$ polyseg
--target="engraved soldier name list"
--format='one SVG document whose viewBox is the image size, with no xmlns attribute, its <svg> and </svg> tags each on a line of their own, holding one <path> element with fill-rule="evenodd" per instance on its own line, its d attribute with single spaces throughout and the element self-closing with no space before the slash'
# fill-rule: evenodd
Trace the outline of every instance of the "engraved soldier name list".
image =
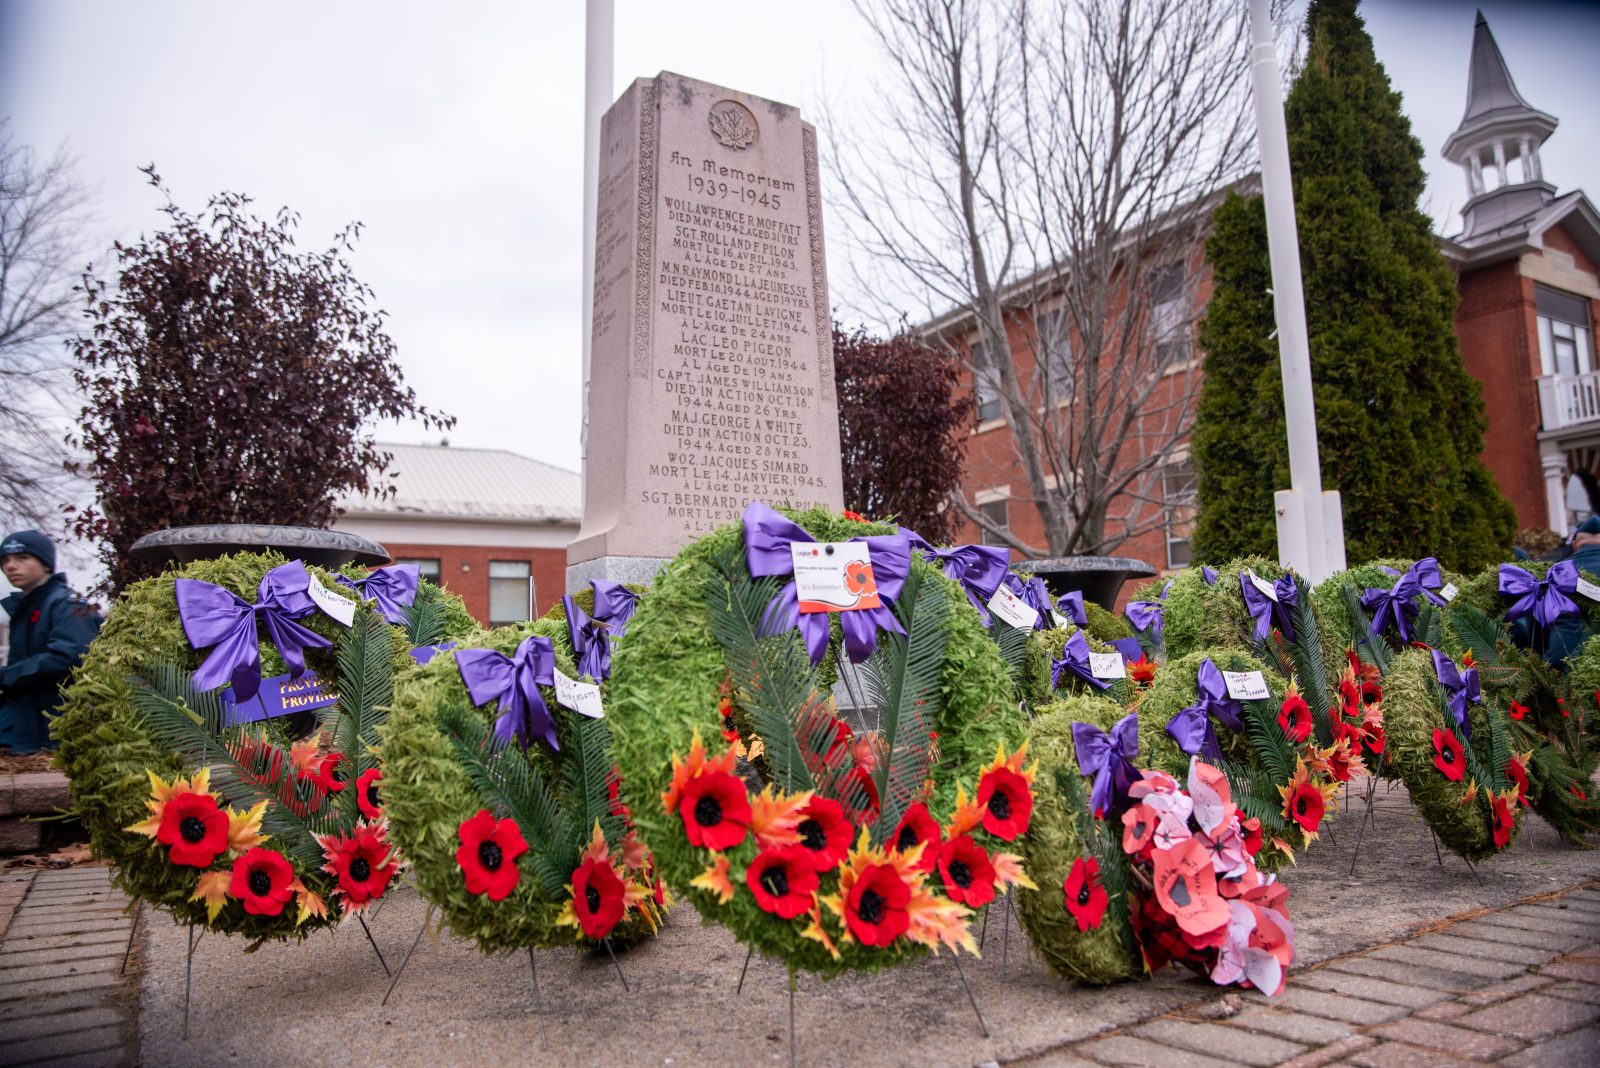
<svg viewBox="0 0 1600 1068">
<path fill-rule="evenodd" d="M 691 539 L 737 517 L 749 500 L 842 507 L 839 449 L 814 129 L 791 107 L 668 73 L 635 82 L 605 116 L 602 126 L 584 527 L 569 550 L 569 565 L 605 557 L 669 557 Z"/>
</svg>

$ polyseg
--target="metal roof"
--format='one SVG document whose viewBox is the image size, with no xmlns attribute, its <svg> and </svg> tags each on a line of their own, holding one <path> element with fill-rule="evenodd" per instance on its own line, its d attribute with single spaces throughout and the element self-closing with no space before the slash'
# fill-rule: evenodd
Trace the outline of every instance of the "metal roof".
<svg viewBox="0 0 1600 1068">
<path fill-rule="evenodd" d="M 343 515 L 473 519 L 576 524 L 581 517 L 582 498 L 580 474 L 505 450 L 379 443 L 379 447 L 394 456 L 388 471 L 397 492 L 387 499 L 346 495 L 338 505 Z"/>
</svg>

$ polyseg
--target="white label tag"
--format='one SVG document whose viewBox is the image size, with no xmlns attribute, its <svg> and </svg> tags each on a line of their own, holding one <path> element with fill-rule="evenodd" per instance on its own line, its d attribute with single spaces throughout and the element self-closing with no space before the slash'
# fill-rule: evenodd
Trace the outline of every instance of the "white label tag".
<svg viewBox="0 0 1600 1068">
<path fill-rule="evenodd" d="M 1448 603 L 1453 601 L 1457 596 L 1459 592 L 1458 587 L 1452 582 L 1445 585 L 1438 591 L 1441 598 Z"/>
<path fill-rule="evenodd" d="M 345 627 L 352 627 L 357 607 L 356 603 L 341 596 L 328 589 L 318 578 L 312 577 L 307 587 L 308 594 L 321 611 Z"/>
<path fill-rule="evenodd" d="M 1070 621 L 1066 619 L 1058 612 L 1052 609 L 1050 613 L 1053 625 L 1053 629 L 1064 629 L 1069 626 Z"/>
<path fill-rule="evenodd" d="M 1225 671 L 1223 673 L 1229 697 L 1241 700 L 1260 700 L 1270 696 L 1262 671 L 1235 672 Z"/>
<path fill-rule="evenodd" d="M 1095 678 L 1105 680 L 1114 680 L 1126 678 L 1126 669 L 1124 659 L 1119 652 L 1103 653 L 1089 652 L 1089 661 L 1091 673 Z"/>
<path fill-rule="evenodd" d="M 1595 601 L 1600 601 L 1600 587 L 1580 577 L 1577 581 L 1576 588 L 1576 592 L 1589 599 Z"/>
<path fill-rule="evenodd" d="M 1006 585 L 1001 585 L 989 602 L 987 606 L 990 611 L 1012 626 L 1022 629 L 1033 629 L 1039 617 L 1038 611 L 1021 600 Z"/>
<path fill-rule="evenodd" d="M 868 546 L 862 542 L 813 543 L 795 542 L 790 545 L 800 613 L 815 613 L 845 611 L 882 607 L 872 569 Z"/>
<path fill-rule="evenodd" d="M 589 718 L 604 718 L 600 689 L 598 685 L 573 680 L 556 668 L 554 675 L 556 696 L 559 704 Z"/>
<path fill-rule="evenodd" d="M 1259 577 L 1252 571 L 1247 570 L 1245 573 L 1251 583 L 1265 596 L 1276 604 L 1278 600 L 1277 592 L 1273 584 Z"/>
</svg>

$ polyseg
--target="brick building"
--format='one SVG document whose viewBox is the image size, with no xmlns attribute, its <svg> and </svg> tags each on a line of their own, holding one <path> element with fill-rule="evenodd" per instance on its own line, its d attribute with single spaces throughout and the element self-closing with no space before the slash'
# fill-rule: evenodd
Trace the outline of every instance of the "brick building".
<svg viewBox="0 0 1600 1068">
<path fill-rule="evenodd" d="M 371 538 L 386 547 L 396 562 L 417 563 L 423 575 L 461 596 L 474 616 L 487 627 L 536 618 L 559 600 L 564 591 L 567 544 L 576 536 L 581 510 L 580 475 L 507 451 L 435 446 L 384 445 L 394 455 L 395 495 L 384 501 L 355 497 L 341 501 L 337 528 Z"/>
<path fill-rule="evenodd" d="M 1558 125 L 1555 118 L 1530 106 L 1518 93 L 1487 24 L 1480 13 L 1475 30 L 1464 118 L 1442 148 L 1445 157 L 1465 168 L 1471 198 L 1463 208 L 1463 231 L 1438 243 L 1458 274 L 1457 340 L 1466 367 L 1482 383 L 1489 422 L 1483 458 L 1516 511 L 1519 526 L 1568 530 L 1572 521 L 1600 507 L 1600 364 L 1596 363 L 1593 325 L 1600 308 L 1600 216 L 1580 189 L 1563 194 L 1543 178 L 1537 151 Z M 1112 550 L 1166 570 L 1187 566 L 1195 509 L 1195 479 L 1184 440 L 1150 434 L 1160 454 L 1154 457 L 1135 439 L 1125 462 L 1153 462 L 1150 473 L 1111 508 L 1138 532 Z M 995 388 L 969 375 L 981 412 L 970 433 L 963 491 L 969 504 L 1024 543 L 1045 549 L 1044 529 L 1031 496 Z M 1143 321 L 1147 344 L 1187 347 L 1212 290 L 1202 225 L 1193 229 L 1191 252 L 1157 268 Z M 1019 381 L 1031 382 L 1052 359 L 1070 360 L 1070 343 L 1053 357 L 1046 329 L 1050 305 L 1025 281 L 1028 302 L 1008 318 L 1008 336 Z M 1168 407 L 1197 397 L 1203 353 L 1164 362 L 1153 404 Z M 978 344 L 971 315 L 955 312 L 924 326 L 924 333 L 958 349 Z M 985 531 L 968 521 L 959 540 L 984 541 Z"/>
</svg>

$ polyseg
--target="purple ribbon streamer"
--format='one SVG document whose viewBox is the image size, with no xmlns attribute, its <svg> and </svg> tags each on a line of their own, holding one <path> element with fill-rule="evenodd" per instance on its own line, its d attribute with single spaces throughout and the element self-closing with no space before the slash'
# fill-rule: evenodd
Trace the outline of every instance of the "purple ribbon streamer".
<svg viewBox="0 0 1600 1068">
<path fill-rule="evenodd" d="M 1063 673 L 1070 672 L 1089 684 L 1100 690 L 1108 689 L 1110 683 L 1094 676 L 1090 666 L 1089 655 L 1091 650 L 1082 631 L 1076 631 L 1064 642 L 1061 659 L 1052 659 L 1051 690 L 1060 689 Z"/>
<path fill-rule="evenodd" d="M 1219 761 L 1222 756 L 1212 717 L 1237 733 L 1243 730 L 1241 702 L 1227 696 L 1226 683 L 1221 672 L 1208 657 L 1202 663 L 1197 674 L 1198 701 L 1183 709 L 1170 720 L 1165 729 L 1186 755 L 1202 755 L 1210 761 Z"/>
<path fill-rule="evenodd" d="M 420 567 L 415 563 L 381 567 L 358 579 L 351 579 L 343 575 L 336 576 L 336 583 L 354 591 L 364 600 L 371 599 L 376 601 L 376 609 L 388 623 L 405 626 L 407 618 L 405 609 L 414 603 L 420 579 Z"/>
<path fill-rule="evenodd" d="M 1578 568 L 1569 559 L 1552 564 L 1543 580 L 1536 579 L 1528 570 L 1512 564 L 1500 564 L 1497 587 L 1500 593 L 1518 598 L 1505 614 L 1505 621 L 1509 623 L 1531 614 L 1542 627 L 1551 627 L 1561 616 L 1578 614 L 1580 608 L 1571 596 L 1576 590 L 1579 574 Z"/>
<path fill-rule="evenodd" d="M 595 615 L 586 614 L 570 595 L 563 597 L 563 604 L 578 671 L 597 681 L 609 679 L 611 667 L 612 639 L 623 635 L 637 607 L 639 596 L 618 583 L 595 579 L 590 581 L 594 594 Z"/>
<path fill-rule="evenodd" d="M 552 642 L 546 637 L 530 636 L 521 641 L 512 658 L 492 649 L 467 649 L 454 652 L 458 668 L 474 705 L 480 707 L 496 700 L 502 713 L 494 723 L 494 738 L 499 745 L 507 745 L 514 736 L 525 752 L 535 737 L 543 737 L 552 749 L 559 750 L 554 721 L 539 689 L 540 685 L 553 686 L 555 661 Z"/>
<path fill-rule="evenodd" d="M 1038 630 L 1050 629 L 1052 624 L 1049 617 L 1051 606 L 1049 591 L 1042 579 L 1037 576 L 1024 580 L 1015 574 L 1007 571 L 1004 580 L 1005 585 L 1021 600 L 1038 613 L 1033 629 Z"/>
<path fill-rule="evenodd" d="M 868 546 L 875 580 L 882 605 L 878 608 L 829 613 L 799 613 L 796 585 L 792 579 L 783 586 L 768 607 L 762 620 L 761 635 L 766 636 L 798 628 L 814 665 L 822 663 L 829 641 L 829 616 L 838 615 L 846 653 L 852 664 L 867 660 L 875 648 L 879 630 L 900 634 L 906 633 L 891 609 L 902 588 L 910 570 L 910 543 L 905 533 L 851 538 Z M 747 564 L 753 578 L 793 576 L 793 560 L 790 547 L 793 542 L 814 543 L 815 537 L 762 502 L 750 502 L 743 515 Z"/>
<path fill-rule="evenodd" d="M 181 623 L 191 648 L 215 647 L 194 676 L 194 682 L 201 690 L 211 690 L 231 681 L 236 702 L 246 702 L 255 697 L 261 685 L 261 661 L 258 646 L 257 619 L 266 625 L 267 634 L 295 680 L 305 673 L 304 649 L 330 647 L 332 642 L 295 622 L 317 610 L 307 590 L 311 578 L 302 563 L 293 560 L 267 571 L 258 584 L 258 602 L 254 605 L 221 586 L 192 578 L 176 578 L 175 592 Z"/>
<path fill-rule="evenodd" d="M 1069 591 L 1055 602 L 1059 610 L 1077 627 L 1086 628 L 1088 623 L 1083 591 Z"/>
<path fill-rule="evenodd" d="M 1239 577 L 1241 588 L 1247 611 L 1254 622 L 1254 638 L 1259 641 L 1266 638 L 1273 622 L 1276 621 L 1286 640 L 1292 642 L 1294 638 L 1292 619 L 1292 610 L 1298 599 L 1297 583 L 1292 575 L 1284 575 L 1272 584 L 1277 600 L 1273 600 L 1255 586 L 1248 575 L 1241 573 Z"/>
<path fill-rule="evenodd" d="M 1135 630 L 1141 632 L 1150 631 L 1154 641 L 1161 641 L 1164 623 L 1162 603 L 1158 601 L 1131 601 L 1125 607 L 1123 612 Z"/>
<path fill-rule="evenodd" d="M 945 549 L 922 548 L 924 558 L 937 563 L 947 577 L 961 584 L 971 604 L 977 609 L 985 627 L 990 626 L 991 618 L 986 605 L 1007 578 L 1010 551 L 1007 547 L 986 545 L 963 545 Z M 916 541 L 926 545 L 919 536 Z"/>
<path fill-rule="evenodd" d="M 1141 777 L 1136 765 L 1138 755 L 1137 712 L 1131 712 L 1116 723 L 1109 734 L 1088 723 L 1074 722 L 1071 728 L 1080 774 L 1094 777 L 1090 797 L 1091 812 L 1098 818 L 1115 817 L 1127 807 L 1129 787 Z"/>
<path fill-rule="evenodd" d="M 1164 602 L 1174 584 L 1175 579 L 1169 578 L 1163 586 L 1158 596 L 1158 600 Z"/>
<path fill-rule="evenodd" d="M 1107 643 L 1121 653 L 1126 663 L 1132 663 L 1145 658 L 1145 651 L 1135 638 L 1119 638 L 1111 640 Z"/>
<path fill-rule="evenodd" d="M 1359 600 L 1363 608 L 1373 614 L 1368 633 L 1375 638 L 1392 622 L 1403 644 L 1411 641 L 1411 627 L 1421 608 L 1414 602 L 1419 595 L 1442 607 L 1446 602 L 1433 591 L 1442 587 L 1442 579 L 1436 557 L 1426 557 L 1413 563 L 1389 590 L 1375 587 L 1365 589 Z"/>
<path fill-rule="evenodd" d="M 1218 580 L 1218 573 L 1212 568 L 1206 565 L 1202 565 L 1201 570 L 1202 576 L 1207 586 L 1214 586 Z"/>
<path fill-rule="evenodd" d="M 1479 676 L 1476 668 L 1459 669 L 1451 659 L 1437 650 L 1431 650 L 1436 676 L 1441 687 L 1445 692 L 1449 709 L 1462 733 L 1463 738 L 1470 738 L 1471 726 L 1467 706 L 1468 702 L 1481 703 Z"/>
</svg>

